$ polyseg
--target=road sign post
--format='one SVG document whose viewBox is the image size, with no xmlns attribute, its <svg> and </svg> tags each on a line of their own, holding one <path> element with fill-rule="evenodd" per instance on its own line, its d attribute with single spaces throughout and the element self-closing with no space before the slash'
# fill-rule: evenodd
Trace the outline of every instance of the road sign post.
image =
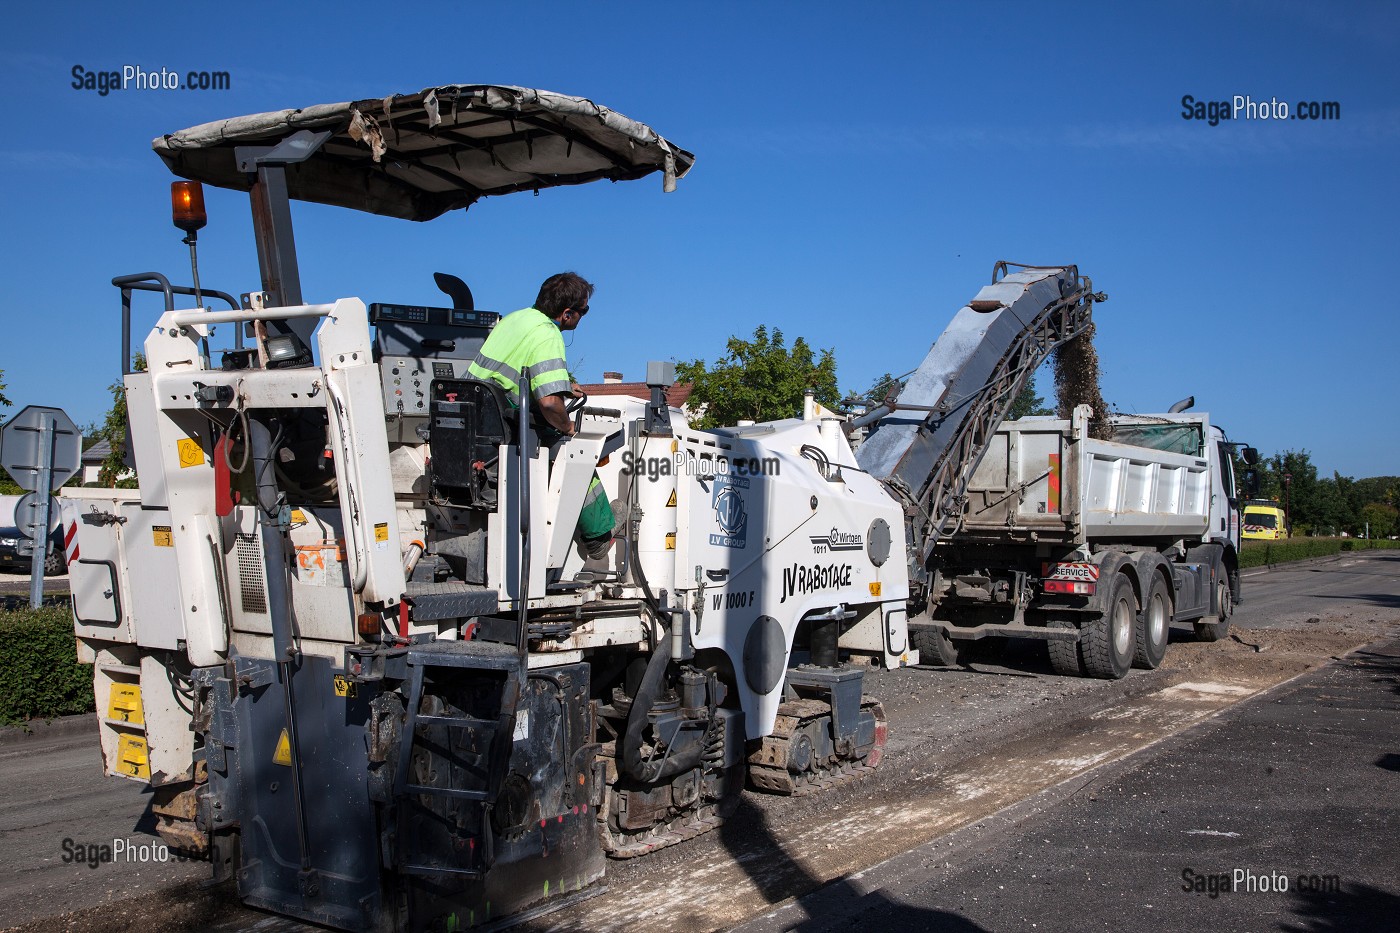
<svg viewBox="0 0 1400 933">
<path fill-rule="evenodd" d="M 27 406 L 0 429 L 0 463 L 20 487 L 40 494 L 36 521 L 31 527 L 34 550 L 31 556 L 30 607 L 38 607 L 43 600 L 44 564 L 48 555 L 51 506 L 49 494 L 77 473 L 81 466 L 82 435 L 63 409 L 44 406 Z"/>
<path fill-rule="evenodd" d="M 40 492 L 38 510 L 38 520 L 32 534 L 30 601 L 31 609 L 36 609 L 42 604 L 44 591 L 44 569 L 49 543 L 50 490 L 53 479 L 54 444 L 56 439 L 54 418 L 50 412 L 42 412 L 39 417 L 39 451 L 37 479 L 37 488 Z"/>
</svg>

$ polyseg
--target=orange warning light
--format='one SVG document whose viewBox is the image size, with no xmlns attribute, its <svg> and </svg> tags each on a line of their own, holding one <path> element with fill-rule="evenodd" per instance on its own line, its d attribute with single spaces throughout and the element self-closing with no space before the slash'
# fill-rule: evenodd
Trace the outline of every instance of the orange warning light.
<svg viewBox="0 0 1400 933">
<path fill-rule="evenodd" d="M 201 183 L 194 181 L 175 181 L 171 185 L 172 219 L 175 226 L 190 234 L 206 226 L 207 218 L 204 204 Z"/>
</svg>

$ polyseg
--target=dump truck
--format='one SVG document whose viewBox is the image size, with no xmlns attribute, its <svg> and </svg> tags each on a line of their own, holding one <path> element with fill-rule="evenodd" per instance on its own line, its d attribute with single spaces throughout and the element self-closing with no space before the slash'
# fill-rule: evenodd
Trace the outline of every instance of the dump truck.
<svg viewBox="0 0 1400 933">
<path fill-rule="evenodd" d="M 1234 604 L 1239 601 L 1240 500 L 1235 489 L 1230 442 L 1204 413 L 1109 417 L 1110 441 L 1092 438 L 1089 429 L 1091 410 L 1081 405 L 1069 420 L 1027 418 L 1001 425 L 967 486 L 962 519 L 929 565 L 929 611 L 914 620 L 914 639 L 928 660 L 956 663 L 982 639 L 1036 638 L 1047 642 L 1052 664 L 1058 673 L 1118 679 L 1132 666 L 1150 669 L 1162 664 L 1172 623 L 1190 624 L 1201 640 L 1215 641 L 1227 636 Z"/>
<path fill-rule="evenodd" d="M 1021 488 L 1035 468 L 1033 457 L 1007 477 L 980 474 L 1017 392 L 1050 351 L 1084 335 L 1101 295 L 1075 266 L 995 265 L 992 280 L 955 314 L 903 392 L 858 418 L 807 405 L 798 418 L 700 431 L 664 400 L 673 364 L 648 364 L 649 399 L 574 400 L 574 438 L 542 445 L 528 410 L 467 371 L 500 313 L 479 308 L 465 281 L 439 273 L 444 304 L 303 298 L 289 207 L 297 199 L 422 221 L 500 194 L 659 174 L 670 191 L 695 158 L 648 127 L 583 98 L 503 85 L 444 85 L 409 94 L 234 118 L 158 137 L 152 146 L 173 172 L 173 219 L 191 247 L 191 286 L 154 272 L 117 276 L 123 311 L 121 359 L 138 490 L 85 490 L 63 501 L 79 657 L 92 664 L 106 772 L 151 785 L 159 832 L 182 850 L 203 855 L 248 905 L 350 931 L 461 929 L 588 897 L 607 864 L 690 839 L 720 824 L 745 790 L 803 796 L 859 780 L 879 765 L 888 733 L 883 708 L 866 689 L 876 670 L 919 662 L 909 636 L 968 628 L 962 602 L 1026 602 L 1064 645 L 1095 640 L 1096 595 L 1057 591 L 1067 566 L 1118 567 L 1145 519 L 1128 519 L 1117 543 L 1100 538 L 1082 493 L 1071 491 L 1047 518 L 1043 543 L 1002 536 L 990 557 L 971 550 L 999 482 Z M 199 284 L 195 240 L 205 222 L 202 183 L 249 192 L 261 286 L 236 297 Z M 603 558 L 590 555 L 573 532 L 595 473 L 616 508 L 615 540 Z M 1121 457 L 1181 471 L 1193 496 L 1209 495 L 1194 453 L 1123 447 Z M 132 370 L 133 297 L 160 294 L 165 306 L 141 342 L 147 369 Z M 1040 428 L 1070 472 L 1088 465 L 1076 424 Z M 1198 570 L 1199 590 L 1156 592 L 1180 619 L 1210 603 L 1214 576 Z M 1137 593 L 1114 604 L 1124 626 L 1141 626 Z M 1024 546 L 1055 569 L 1042 572 L 1001 551 Z M 1193 521 L 1203 504 L 1191 498 L 1166 523 Z M 1159 560 L 1204 562 L 1163 545 Z"/>
</svg>

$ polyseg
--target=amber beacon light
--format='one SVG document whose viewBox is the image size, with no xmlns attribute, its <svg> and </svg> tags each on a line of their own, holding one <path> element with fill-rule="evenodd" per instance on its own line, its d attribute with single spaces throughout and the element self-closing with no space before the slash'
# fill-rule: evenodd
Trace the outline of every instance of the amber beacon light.
<svg viewBox="0 0 1400 933">
<path fill-rule="evenodd" d="M 207 221 L 201 183 L 194 181 L 176 181 L 171 184 L 172 220 L 176 227 L 192 234 L 206 225 Z"/>
</svg>

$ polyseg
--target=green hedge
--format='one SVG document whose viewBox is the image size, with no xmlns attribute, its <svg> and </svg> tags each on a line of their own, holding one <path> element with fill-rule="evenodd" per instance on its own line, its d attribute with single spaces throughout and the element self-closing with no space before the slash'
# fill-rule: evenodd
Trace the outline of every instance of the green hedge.
<svg viewBox="0 0 1400 933">
<path fill-rule="evenodd" d="M 21 724 L 32 718 L 47 719 L 62 715 L 89 712 L 94 709 L 91 666 L 78 663 L 71 611 L 66 607 L 43 607 L 36 610 L 0 611 L 0 723 L 7 725 Z"/>
<path fill-rule="evenodd" d="M 1400 547 L 1400 541 L 1341 538 L 1321 538 L 1301 537 L 1282 540 L 1244 540 L 1240 559 L 1240 568 L 1244 569 L 1318 557 L 1333 556 L 1345 551 L 1395 548 Z"/>
</svg>

